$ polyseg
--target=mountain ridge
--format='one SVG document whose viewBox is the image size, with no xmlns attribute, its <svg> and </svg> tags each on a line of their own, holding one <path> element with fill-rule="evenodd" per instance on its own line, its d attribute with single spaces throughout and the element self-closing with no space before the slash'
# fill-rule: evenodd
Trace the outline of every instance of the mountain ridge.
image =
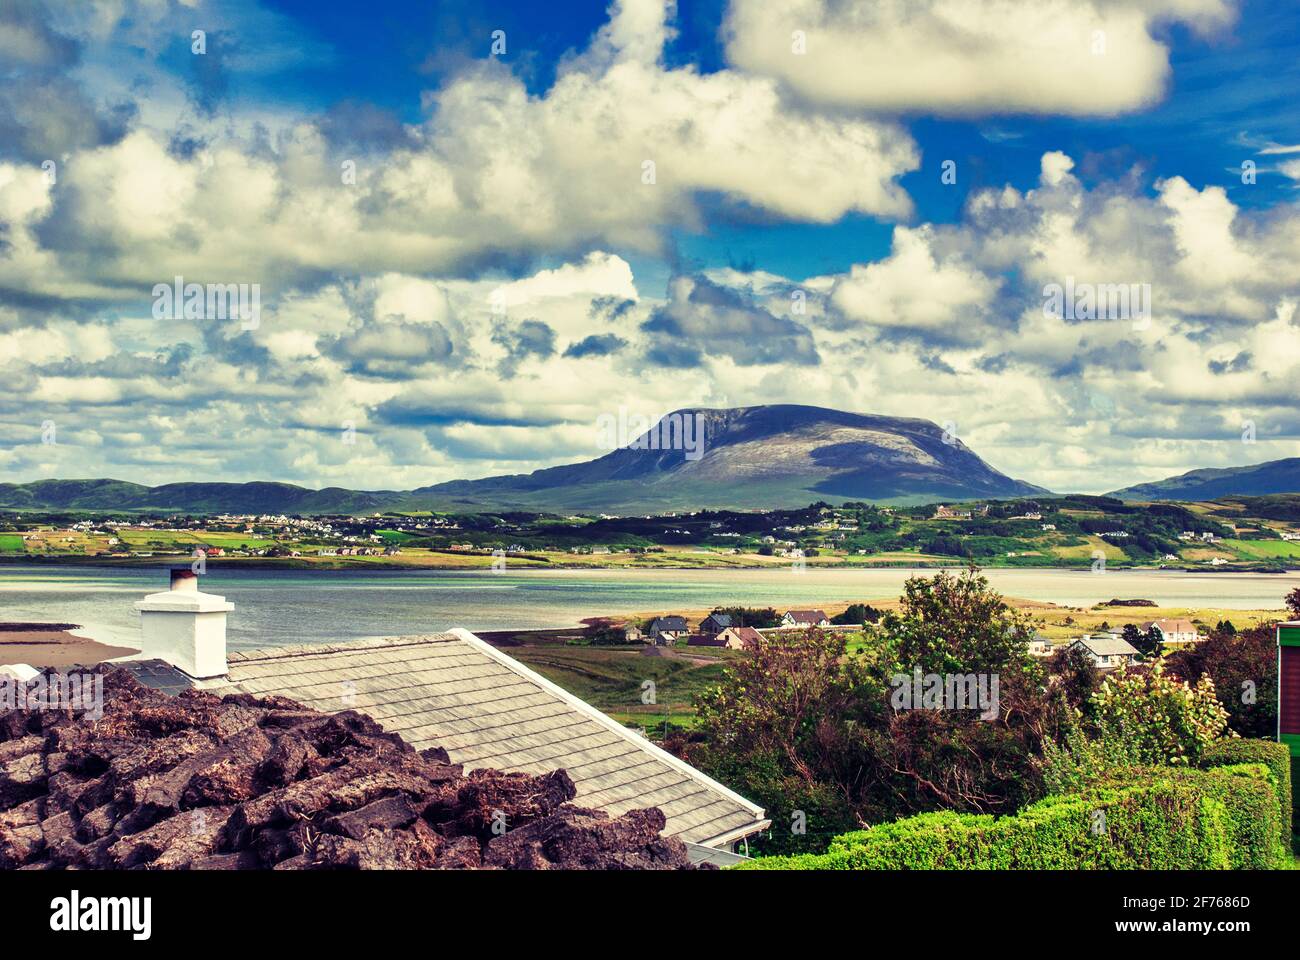
<svg viewBox="0 0 1300 960">
<path fill-rule="evenodd" d="M 1164 500 L 1195 501 L 1212 500 L 1227 496 L 1259 496 L 1275 494 L 1300 493 L 1300 457 L 1263 462 L 1241 467 L 1219 468 L 1200 468 L 1157 481 L 1134 485 L 1116 490 L 1106 495 L 1124 500 Z"/>
<path fill-rule="evenodd" d="M 445 482 L 405 491 L 360 491 L 334 487 L 316 491 L 290 484 L 261 481 L 246 483 L 175 483 L 152 487 L 116 480 L 54 480 L 0 485 L 0 509 L 143 510 L 184 513 L 363 513 L 387 510 L 441 510 L 465 512 L 496 509 L 643 513 L 654 510 L 791 507 L 818 500 L 910 503 L 1046 495 L 1048 490 L 1001 474 L 958 439 L 928 420 L 856 413 L 806 405 L 782 404 L 722 409 L 684 408 L 667 415 L 627 444 L 591 460 L 518 474 Z"/>
</svg>

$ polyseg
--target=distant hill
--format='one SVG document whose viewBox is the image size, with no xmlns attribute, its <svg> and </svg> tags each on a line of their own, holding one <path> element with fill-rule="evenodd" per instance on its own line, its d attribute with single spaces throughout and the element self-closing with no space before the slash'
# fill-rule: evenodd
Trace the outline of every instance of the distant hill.
<svg viewBox="0 0 1300 960">
<path fill-rule="evenodd" d="M 1044 495 L 1049 491 L 998 472 L 962 443 L 928 420 L 864 415 L 803 405 L 777 405 L 718 410 L 681 410 L 659 423 L 691 423 L 690 441 L 699 423 L 704 442 L 689 449 L 663 449 L 649 437 L 676 439 L 681 435 L 650 430 L 636 442 L 590 461 L 514 475 L 448 482 L 408 491 L 312 490 L 284 483 L 179 483 L 150 487 L 114 480 L 49 480 L 23 484 L 0 484 L 0 509 L 157 511 L 187 513 L 371 513 L 390 509 L 471 512 L 479 510 L 580 511 L 610 513 L 796 507 L 818 500 L 912 503 Z"/>
<path fill-rule="evenodd" d="M 1234 496 L 1264 496 L 1276 494 L 1300 493 L 1300 458 L 1289 458 L 1241 467 L 1215 469 L 1209 468 L 1195 470 L 1159 481 L 1131 486 L 1114 492 L 1108 495 L 1125 500 L 1156 500 L 1205 501 Z"/>
<path fill-rule="evenodd" d="M 362 514 L 382 509 L 402 499 L 399 492 L 358 492 L 335 487 L 316 490 L 275 482 L 223 483 L 214 482 L 178 483 L 152 487 L 111 479 L 47 480 L 23 484 L 0 484 L 0 509 L 13 510 L 126 511 L 151 511 L 202 514 L 239 513 L 310 514 Z"/>
</svg>

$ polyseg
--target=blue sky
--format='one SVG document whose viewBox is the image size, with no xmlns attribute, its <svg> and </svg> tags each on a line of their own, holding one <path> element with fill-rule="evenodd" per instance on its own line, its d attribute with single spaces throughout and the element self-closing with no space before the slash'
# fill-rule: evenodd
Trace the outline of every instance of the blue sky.
<svg viewBox="0 0 1300 960">
<path fill-rule="evenodd" d="M 13 0 L 0 22 L 0 368 L 14 388 L 0 404 L 0 468 L 8 479 L 100 474 L 150 482 L 210 478 L 394 487 L 523 470 L 595 456 L 596 419 L 626 406 L 649 416 L 680 407 L 800 402 L 956 423 L 963 439 L 1000 470 L 1053 489 L 1096 492 L 1201 466 L 1241 464 L 1300 454 L 1298 302 L 1300 298 L 1300 23 L 1286 3 L 1251 0 L 913 0 L 517 3 L 337 3 L 330 0 L 92 0 L 84 4 Z M 214 315 L 159 322 L 154 289 L 178 276 L 202 284 L 253 283 L 262 297 L 254 326 Z M 1151 316 L 1062 320 L 1043 313 L 1044 289 L 1066 280 L 1150 288 Z M 504 31 L 506 53 L 492 54 L 493 31 Z"/>
</svg>

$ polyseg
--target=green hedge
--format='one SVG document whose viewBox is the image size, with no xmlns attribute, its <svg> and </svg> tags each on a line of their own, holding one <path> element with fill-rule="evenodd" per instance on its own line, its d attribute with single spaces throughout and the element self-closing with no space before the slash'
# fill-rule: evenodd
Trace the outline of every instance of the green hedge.
<svg viewBox="0 0 1300 960">
<path fill-rule="evenodd" d="M 1139 775 L 1151 778 L 1147 782 L 1112 785 L 1044 799 L 1011 816 L 999 817 L 942 812 L 925 814 L 837 837 L 825 854 L 761 858 L 742 865 L 737 869 L 1260 869 L 1280 866 L 1282 853 L 1277 842 L 1282 821 L 1275 784 L 1268 767 L 1261 764 L 1239 764 L 1215 770 L 1149 770 Z M 1098 811 L 1105 811 L 1104 829 L 1100 830 Z"/>
<path fill-rule="evenodd" d="M 1258 763 L 1267 766 L 1273 778 L 1281 807 L 1280 830 L 1284 847 L 1290 847 L 1292 834 L 1299 831 L 1293 821 L 1296 811 L 1292 763 L 1288 746 L 1274 741 L 1254 739 L 1224 739 L 1212 743 L 1206 750 L 1201 760 L 1202 767 L 1217 767 L 1248 763 Z"/>
</svg>

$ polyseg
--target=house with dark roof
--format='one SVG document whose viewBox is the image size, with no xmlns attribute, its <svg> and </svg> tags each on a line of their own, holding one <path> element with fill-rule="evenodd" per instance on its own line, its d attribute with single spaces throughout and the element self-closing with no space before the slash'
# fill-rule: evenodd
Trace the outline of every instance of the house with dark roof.
<svg viewBox="0 0 1300 960">
<path fill-rule="evenodd" d="M 726 850 L 771 826 L 762 809 L 466 630 L 228 652 L 224 621 L 234 605 L 219 597 L 197 591 L 197 579 L 188 569 L 174 573 L 173 588 L 140 601 L 143 647 L 140 653 L 113 662 L 131 671 L 144 685 L 173 694 L 187 689 L 286 697 L 322 712 L 353 710 L 366 714 L 418 749 L 439 746 L 468 771 L 484 768 L 539 774 L 565 768 L 577 788 L 575 803 L 618 815 L 634 808 L 658 807 L 668 820 L 662 833 L 708 850 Z"/>
<path fill-rule="evenodd" d="M 657 617 L 651 621 L 648 630 L 650 634 L 657 637 L 664 632 L 675 638 L 687 635 L 689 631 L 685 618 L 677 615 L 669 615 Z"/>
<path fill-rule="evenodd" d="M 829 619 L 822 610 L 789 610 L 782 616 L 781 627 L 789 628 L 825 627 L 830 625 Z"/>
<path fill-rule="evenodd" d="M 700 632 L 706 634 L 715 635 L 733 625 L 733 620 L 732 616 L 728 614 L 715 612 L 706 617 L 700 624 Z"/>
</svg>

